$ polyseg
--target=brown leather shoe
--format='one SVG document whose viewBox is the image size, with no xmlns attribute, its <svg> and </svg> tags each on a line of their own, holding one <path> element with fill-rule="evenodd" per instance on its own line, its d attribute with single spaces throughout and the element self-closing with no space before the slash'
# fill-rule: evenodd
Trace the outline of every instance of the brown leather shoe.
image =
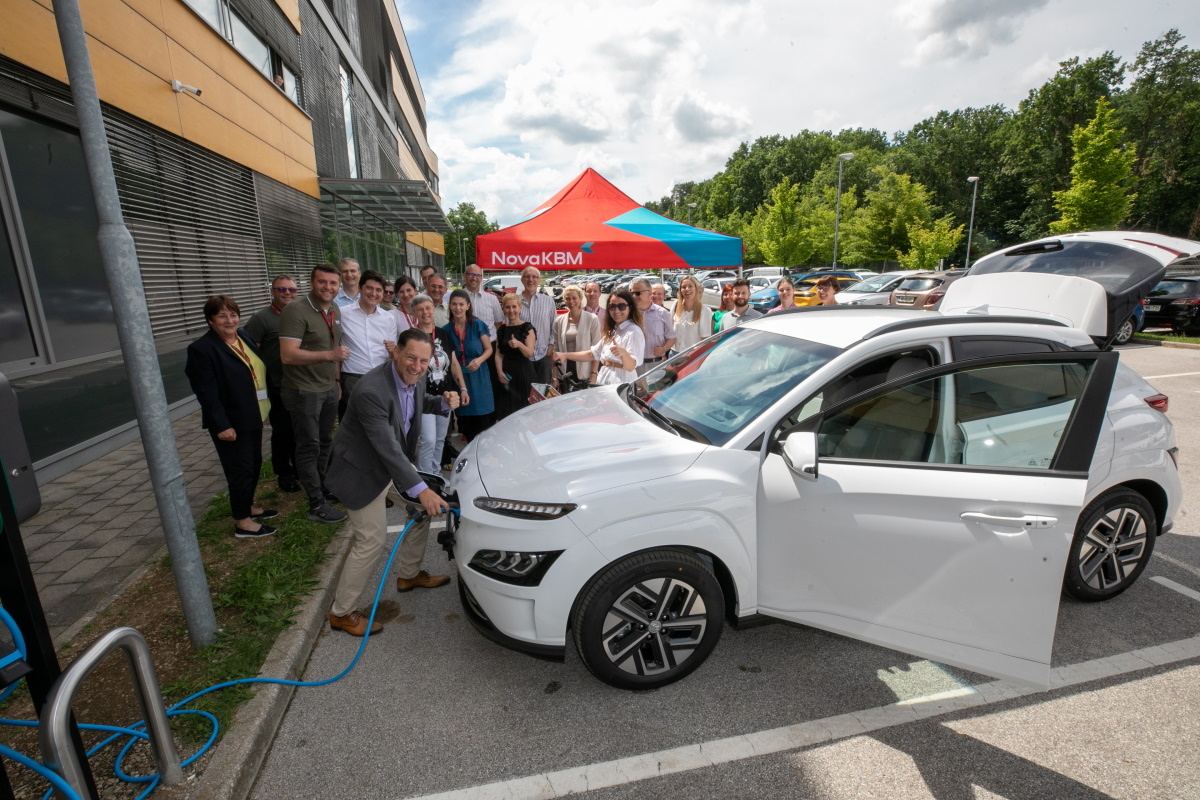
<svg viewBox="0 0 1200 800">
<path fill-rule="evenodd" d="M 329 613 L 328 618 L 332 629 L 341 630 L 353 636 L 361 637 L 367 634 L 367 627 L 368 617 L 356 609 L 344 616 L 339 616 Z M 382 623 L 374 622 L 371 627 L 369 633 L 373 635 L 383 631 Z"/>
<path fill-rule="evenodd" d="M 449 583 L 451 577 L 443 575 L 430 575 L 426 571 L 422 570 L 414 577 L 410 579 L 398 578 L 396 584 L 398 592 L 405 592 L 410 591 L 415 588 L 435 588 Z"/>
</svg>

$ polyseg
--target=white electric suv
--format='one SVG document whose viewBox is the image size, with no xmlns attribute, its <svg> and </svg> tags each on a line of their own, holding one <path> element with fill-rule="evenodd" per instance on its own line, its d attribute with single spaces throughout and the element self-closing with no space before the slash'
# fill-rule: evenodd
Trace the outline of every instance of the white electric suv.
<svg viewBox="0 0 1200 800">
<path fill-rule="evenodd" d="M 772 618 L 801 623 L 990 675 L 1046 685 L 1061 591 L 1086 600 L 1103 600 L 1126 590 L 1144 569 L 1157 536 L 1170 529 L 1182 494 L 1165 398 L 1105 349 L 1114 297 L 1098 283 L 1066 274 L 1060 245 L 1054 274 L 1040 274 L 1018 255 L 1025 272 L 972 275 L 952 284 L 938 313 L 872 306 L 801 309 L 773 314 L 708 339 L 629 384 L 570 394 L 519 411 L 470 443 L 456 460 L 450 484 L 462 507 L 452 537 L 463 607 L 478 630 L 498 642 L 539 656 L 562 657 L 569 637 L 593 675 L 617 687 L 650 688 L 678 680 L 699 666 L 716 645 L 726 618 L 735 624 Z M 1158 243 L 1119 245 L 1152 252 Z"/>
</svg>

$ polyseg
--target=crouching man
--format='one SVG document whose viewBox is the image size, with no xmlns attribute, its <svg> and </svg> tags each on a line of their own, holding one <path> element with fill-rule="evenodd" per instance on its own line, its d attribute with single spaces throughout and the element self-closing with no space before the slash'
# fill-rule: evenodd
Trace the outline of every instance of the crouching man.
<svg viewBox="0 0 1200 800">
<path fill-rule="evenodd" d="M 447 414 L 460 403 L 456 392 L 446 392 L 442 397 L 425 396 L 425 374 L 433 352 L 429 335 L 413 327 L 401 333 L 391 359 L 363 375 L 354 388 L 334 442 L 326 479 L 327 487 L 341 499 L 349 514 L 353 540 L 328 616 L 331 626 L 358 637 L 367 634 L 367 618 L 355 606 L 384 547 L 386 528 L 386 501 L 404 502 L 397 489 L 417 498 L 427 515 L 409 528 L 400 547 L 397 589 L 432 588 L 449 583 L 449 576 L 430 575 L 420 568 L 425 549 L 430 519 L 448 510 L 447 502 L 423 482 L 415 469 L 422 414 Z M 377 622 L 369 631 L 372 635 L 383 629 Z"/>
</svg>

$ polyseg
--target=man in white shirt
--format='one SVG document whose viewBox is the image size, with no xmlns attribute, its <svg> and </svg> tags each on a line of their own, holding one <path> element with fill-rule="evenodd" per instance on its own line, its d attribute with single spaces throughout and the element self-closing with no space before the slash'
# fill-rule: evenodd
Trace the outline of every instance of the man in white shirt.
<svg viewBox="0 0 1200 800">
<path fill-rule="evenodd" d="M 472 312 L 479 319 L 488 325 L 490 338 L 494 342 L 496 335 L 496 326 L 504 321 L 504 316 L 497 298 L 491 292 L 480 290 L 484 273 L 481 267 L 477 263 L 473 263 L 466 268 L 464 275 L 464 289 L 471 298 Z"/>
<path fill-rule="evenodd" d="M 524 290 L 520 295 L 522 308 L 520 318 L 533 326 L 536 337 L 533 353 L 531 359 L 534 369 L 535 383 L 549 383 L 551 375 L 551 362 L 554 355 L 550 340 L 553 322 L 557 314 L 555 303 L 549 295 L 540 292 L 540 270 L 531 266 L 525 268 L 521 274 L 521 280 Z"/>
<path fill-rule="evenodd" d="M 650 282 L 642 277 L 631 282 L 630 291 L 642 316 L 642 325 L 645 335 L 645 346 L 643 361 L 636 367 L 640 376 L 664 359 L 676 341 L 673 317 L 664 307 L 653 302 Z"/>
<path fill-rule="evenodd" d="M 734 304 L 734 309 L 725 313 L 720 320 L 719 331 L 729 330 L 743 323 L 763 316 L 762 312 L 757 311 L 749 307 L 749 300 L 751 292 L 750 282 L 744 278 L 739 278 L 733 282 L 732 296 Z"/>
<path fill-rule="evenodd" d="M 660 283 L 656 283 L 651 286 L 651 297 L 654 304 L 661 307 L 665 307 L 666 291 L 664 284 Z"/>
<path fill-rule="evenodd" d="M 401 332 L 397 315 L 378 309 L 382 300 L 385 281 L 380 274 L 372 270 L 367 270 L 362 274 L 358 302 L 341 309 L 342 342 L 350 350 L 350 357 L 342 364 L 341 375 L 342 392 L 339 404 L 339 420 L 344 413 L 354 386 L 363 375 L 375 367 L 387 361 Z"/>
<path fill-rule="evenodd" d="M 337 266 L 341 279 L 341 286 L 333 302 L 340 307 L 346 307 L 358 300 L 360 279 L 360 271 L 358 262 L 354 258 L 345 257 L 338 261 Z"/>
<path fill-rule="evenodd" d="M 427 279 L 426 286 L 427 294 L 433 302 L 434 314 L 434 325 L 439 328 L 449 323 L 449 314 L 448 307 L 443 301 L 447 288 L 446 278 L 440 274 L 436 273 Z"/>
</svg>

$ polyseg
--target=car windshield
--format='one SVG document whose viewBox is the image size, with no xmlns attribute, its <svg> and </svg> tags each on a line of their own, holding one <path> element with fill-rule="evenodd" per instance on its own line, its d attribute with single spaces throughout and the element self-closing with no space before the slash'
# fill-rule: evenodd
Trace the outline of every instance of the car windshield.
<svg viewBox="0 0 1200 800">
<path fill-rule="evenodd" d="M 841 290 L 853 293 L 868 293 L 882 291 L 884 287 L 895 279 L 895 276 L 881 275 L 866 278 L 858 283 Z"/>
<path fill-rule="evenodd" d="M 830 346 L 756 329 L 738 327 L 712 337 L 686 353 L 647 373 L 632 385 L 636 400 L 643 402 L 682 435 L 719 446 L 724 444 L 800 382 L 843 351 Z"/>
<path fill-rule="evenodd" d="M 897 291 L 911 291 L 916 292 L 929 290 L 938 286 L 942 283 L 941 279 L 930 277 L 920 278 L 907 279 L 900 284 Z"/>
</svg>

